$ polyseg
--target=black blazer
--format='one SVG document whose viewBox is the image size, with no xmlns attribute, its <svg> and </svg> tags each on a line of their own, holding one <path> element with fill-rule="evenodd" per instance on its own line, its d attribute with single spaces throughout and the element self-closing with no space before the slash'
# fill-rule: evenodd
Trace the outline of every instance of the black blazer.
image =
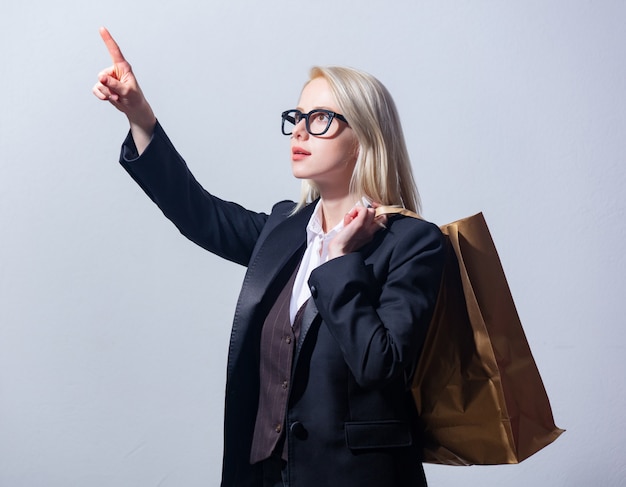
<svg viewBox="0 0 626 487">
<path fill-rule="evenodd" d="M 289 402 L 285 424 L 288 443 L 290 487 L 350 486 L 397 487 L 425 485 L 421 463 L 419 427 L 407 383 L 419 354 L 438 293 L 444 258 L 444 241 L 438 227 L 428 222 L 399 216 L 390 218 L 386 230 L 378 232 L 371 243 L 356 252 L 329 261 L 313 271 L 308 284 L 313 298 L 308 302 L 294 359 Z M 234 203 L 223 201 L 206 192 L 198 183 L 158 124 L 151 143 L 140 158 L 129 135 L 122 148 L 121 164 L 184 235 L 207 250 L 247 267 L 233 322 L 228 359 L 225 408 L 223 487 L 262 486 L 260 466 L 248 463 L 258 400 L 260 328 L 285 276 L 293 270 L 306 246 L 306 227 L 315 205 L 311 204 L 290 217 L 295 202 L 284 201 L 275 205 L 269 215 L 250 211 Z"/>
</svg>

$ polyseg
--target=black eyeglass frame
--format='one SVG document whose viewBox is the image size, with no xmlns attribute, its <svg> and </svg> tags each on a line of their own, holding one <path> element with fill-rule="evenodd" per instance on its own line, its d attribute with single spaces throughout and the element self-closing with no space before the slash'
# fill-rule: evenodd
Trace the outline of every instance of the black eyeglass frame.
<svg viewBox="0 0 626 487">
<path fill-rule="evenodd" d="M 293 109 L 282 112 L 281 116 L 282 120 L 281 130 L 284 135 L 288 136 L 293 134 L 293 130 L 289 132 L 285 132 L 285 122 L 287 121 L 295 127 L 297 124 L 295 118 L 292 114 L 299 114 L 300 120 L 304 117 L 305 123 L 305 128 L 310 135 L 319 136 L 326 134 L 330 128 L 334 119 L 336 118 L 349 125 L 349 124 L 345 117 L 342 115 L 333 111 L 325 109 L 314 109 L 307 113 L 304 113 L 296 109 Z M 326 127 L 321 133 L 313 133 L 310 128 L 309 117 L 318 113 L 324 113 L 328 115 L 329 119 Z"/>
</svg>

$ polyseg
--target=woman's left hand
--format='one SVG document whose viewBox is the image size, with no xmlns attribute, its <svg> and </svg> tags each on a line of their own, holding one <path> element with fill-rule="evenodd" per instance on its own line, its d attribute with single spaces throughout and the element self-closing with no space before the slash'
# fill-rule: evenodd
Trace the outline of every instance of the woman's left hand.
<svg viewBox="0 0 626 487">
<path fill-rule="evenodd" d="M 328 257 L 331 259 L 356 251 L 371 241 L 375 233 L 380 230 L 386 228 L 387 216 L 383 215 L 376 217 L 375 205 L 372 207 L 357 206 L 344 216 L 344 227 L 329 243 Z"/>
</svg>

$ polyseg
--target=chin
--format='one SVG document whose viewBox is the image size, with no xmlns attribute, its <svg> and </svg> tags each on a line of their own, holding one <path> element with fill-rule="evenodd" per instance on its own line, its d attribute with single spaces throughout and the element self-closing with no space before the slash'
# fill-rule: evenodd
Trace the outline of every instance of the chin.
<svg viewBox="0 0 626 487">
<path fill-rule="evenodd" d="M 301 170 L 301 168 L 296 167 L 292 167 L 292 173 L 295 178 L 300 179 L 307 179 L 311 176 L 306 173 L 306 172 Z"/>
</svg>

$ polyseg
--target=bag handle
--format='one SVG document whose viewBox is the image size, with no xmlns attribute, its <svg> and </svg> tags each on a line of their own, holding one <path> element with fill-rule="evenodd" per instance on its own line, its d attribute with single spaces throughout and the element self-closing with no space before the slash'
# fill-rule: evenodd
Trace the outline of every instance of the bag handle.
<svg viewBox="0 0 626 487">
<path fill-rule="evenodd" d="M 389 205 L 385 206 L 378 206 L 376 209 L 376 216 L 391 214 L 399 214 L 410 217 L 418 219 L 422 219 L 423 218 L 416 213 L 403 207 L 397 206 L 392 206 Z"/>
</svg>

